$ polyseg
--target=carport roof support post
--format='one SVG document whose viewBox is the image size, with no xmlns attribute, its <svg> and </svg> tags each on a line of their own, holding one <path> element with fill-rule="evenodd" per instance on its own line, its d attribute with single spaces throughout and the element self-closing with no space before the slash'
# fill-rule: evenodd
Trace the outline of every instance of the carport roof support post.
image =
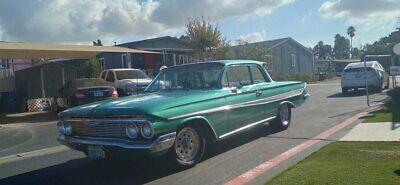
<svg viewBox="0 0 400 185">
<path fill-rule="evenodd" d="M 44 81 L 43 78 L 44 80 L 43 68 L 40 68 L 41 82 L 42 97 L 43 98 L 45 98 Z"/>
</svg>

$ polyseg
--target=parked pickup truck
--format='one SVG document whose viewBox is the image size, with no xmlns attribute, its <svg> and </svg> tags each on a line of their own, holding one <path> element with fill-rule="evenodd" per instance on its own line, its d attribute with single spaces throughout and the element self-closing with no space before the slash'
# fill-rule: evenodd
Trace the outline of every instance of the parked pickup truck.
<svg viewBox="0 0 400 185">
<path fill-rule="evenodd" d="M 150 84 L 151 80 L 142 70 L 138 69 L 109 69 L 104 71 L 100 74 L 100 78 L 105 80 L 114 84 L 114 86 L 117 90 L 119 96 L 124 96 L 138 94 L 143 92 L 146 87 Z"/>
</svg>

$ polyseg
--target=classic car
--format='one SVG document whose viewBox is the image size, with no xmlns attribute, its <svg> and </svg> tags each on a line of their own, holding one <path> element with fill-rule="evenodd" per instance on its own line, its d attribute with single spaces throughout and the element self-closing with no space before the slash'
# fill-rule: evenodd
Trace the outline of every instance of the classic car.
<svg viewBox="0 0 400 185">
<path fill-rule="evenodd" d="M 238 61 L 217 61 L 188 64 L 166 68 L 162 70 L 145 90 L 144 94 L 132 96 L 85 105 L 67 110 L 59 114 L 60 121 L 58 123 L 59 133 L 58 140 L 69 147 L 83 152 L 90 157 L 103 158 L 109 156 L 118 157 L 158 156 L 168 153 L 172 157 L 171 161 L 181 167 L 191 167 L 202 159 L 205 149 L 210 143 L 227 138 L 252 127 L 270 122 L 272 126 L 282 130 L 288 128 L 291 122 L 291 109 L 301 104 L 309 95 L 306 89 L 306 83 L 293 81 L 274 82 L 263 67 L 262 62 L 236 60 Z"/>
</svg>

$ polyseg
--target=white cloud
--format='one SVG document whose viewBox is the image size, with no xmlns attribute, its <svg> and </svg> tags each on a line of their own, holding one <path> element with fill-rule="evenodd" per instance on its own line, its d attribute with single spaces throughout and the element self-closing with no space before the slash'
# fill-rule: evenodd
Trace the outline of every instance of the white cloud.
<svg viewBox="0 0 400 185">
<path fill-rule="evenodd" d="M 267 31 L 263 30 L 260 32 L 256 32 L 250 33 L 246 35 L 244 35 L 237 37 L 237 44 L 239 44 L 241 42 L 246 42 L 251 43 L 264 41 L 266 38 L 266 32 Z"/>
<path fill-rule="evenodd" d="M 243 19 L 243 17 L 252 16 L 264 16 L 270 14 L 274 10 L 280 7 L 288 4 L 294 2 L 294 0 L 169 0 L 168 3 L 165 1 L 160 2 L 160 6 L 157 8 L 152 17 L 156 21 L 162 23 L 167 27 L 174 26 L 179 27 L 184 25 L 188 18 L 194 18 L 203 16 L 213 21 L 219 21 L 228 18 L 234 18 Z"/>
<path fill-rule="evenodd" d="M 158 1 L 148 0 L 144 1 L 134 0 L 0 0 L 0 40 L 14 41 L 80 43 L 93 41 L 99 38 L 106 41 L 118 40 L 129 37 L 147 37 L 163 35 L 170 33 L 176 32 L 183 29 L 188 18 L 193 18 L 203 16 L 215 22 L 224 20 L 230 18 L 242 18 L 248 16 L 264 16 L 278 8 L 294 1 L 295 0 L 249 0 L 245 1 L 239 0 L 162 0 Z"/>
<path fill-rule="evenodd" d="M 346 19 L 347 24 L 356 25 L 362 25 L 365 29 L 378 28 L 386 28 L 389 26 L 394 28 L 394 25 L 396 21 L 396 17 L 400 15 L 400 0 L 330 0 L 323 3 L 318 10 L 321 16 L 325 18 Z"/>
</svg>

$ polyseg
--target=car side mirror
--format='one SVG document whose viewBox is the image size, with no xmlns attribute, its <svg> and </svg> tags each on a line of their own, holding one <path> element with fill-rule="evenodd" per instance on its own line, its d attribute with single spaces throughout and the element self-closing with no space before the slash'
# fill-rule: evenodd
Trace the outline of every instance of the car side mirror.
<svg viewBox="0 0 400 185">
<path fill-rule="evenodd" d="M 238 89 L 237 87 L 230 87 L 231 92 L 233 93 L 237 93 Z"/>
<path fill-rule="evenodd" d="M 237 89 L 241 89 L 243 86 L 244 85 L 240 82 L 235 85 L 235 86 Z"/>
</svg>

